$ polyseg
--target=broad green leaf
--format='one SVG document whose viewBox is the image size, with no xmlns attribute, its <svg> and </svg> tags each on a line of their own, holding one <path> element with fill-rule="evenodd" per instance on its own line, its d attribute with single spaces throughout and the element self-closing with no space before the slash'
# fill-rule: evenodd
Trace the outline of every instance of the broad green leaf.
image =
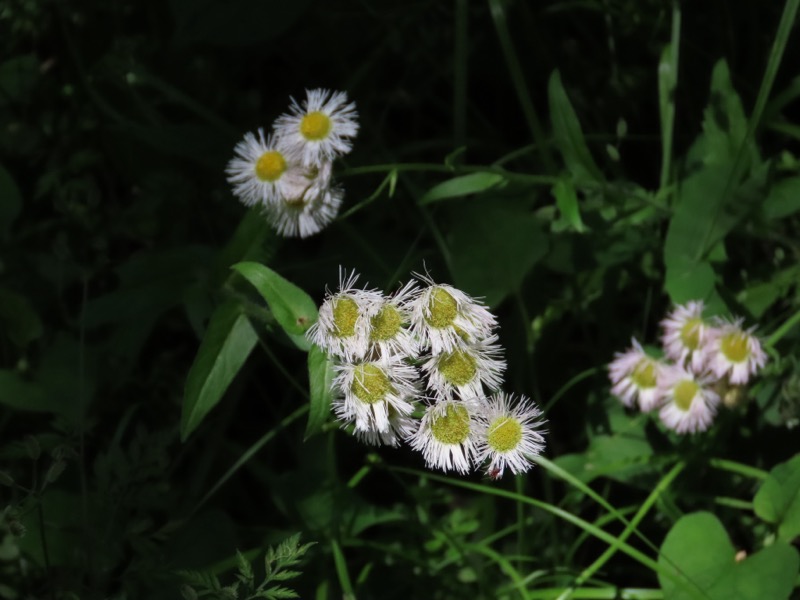
<svg viewBox="0 0 800 600">
<path fill-rule="evenodd" d="M 548 87 L 548 96 L 550 115 L 556 144 L 563 158 L 568 169 L 577 182 L 603 181 L 603 175 L 595 163 L 586 143 L 581 126 L 564 88 L 558 71 L 554 71 L 549 80 Z"/>
<path fill-rule="evenodd" d="M 21 347 L 27 346 L 30 342 L 41 337 L 44 328 L 38 316 L 33 310 L 29 301 L 24 297 L 12 291 L 0 289 L 0 323 L 4 332 L 12 342 Z"/>
<path fill-rule="evenodd" d="M 560 215 L 559 220 L 552 222 L 552 230 L 556 232 L 565 231 L 585 232 L 589 230 L 583 223 L 581 218 L 579 204 L 576 190 L 572 183 L 564 179 L 560 179 L 552 189 Z"/>
<path fill-rule="evenodd" d="M 57 404 L 49 397 L 41 386 L 34 382 L 25 381 L 15 370 L 0 370 L 0 405 L 20 410 L 54 412 L 59 412 Z"/>
<path fill-rule="evenodd" d="M 713 269 L 707 261 L 693 261 L 684 256 L 683 260 L 675 260 L 667 263 L 665 282 L 665 288 L 673 303 L 681 304 L 691 300 L 707 300 L 714 291 L 715 279 L 715 274 Z"/>
<path fill-rule="evenodd" d="M 0 236 L 8 237 L 13 223 L 21 211 L 22 201 L 20 190 L 9 172 L 0 164 Z"/>
<path fill-rule="evenodd" d="M 761 282 L 753 282 L 737 295 L 737 300 L 756 318 L 760 318 L 778 299 L 782 298 L 792 290 L 800 278 L 800 265 L 795 265 L 772 273 L 768 280 Z"/>
<path fill-rule="evenodd" d="M 677 50 L 669 43 L 663 50 L 658 68 L 659 111 L 662 139 L 662 184 L 666 184 L 669 174 L 666 170 L 671 163 L 672 143 L 674 129 L 675 107 L 675 95 L 678 73 Z"/>
<path fill-rule="evenodd" d="M 757 515 L 765 521 L 778 525 L 779 538 L 789 543 L 800 534 L 800 453 L 788 461 L 774 467 L 754 498 L 754 508 Z"/>
<path fill-rule="evenodd" d="M 308 354 L 309 388 L 310 400 L 309 415 L 304 439 L 307 439 L 321 432 L 322 427 L 329 418 L 331 409 L 332 397 L 332 384 L 334 376 L 333 363 L 324 351 L 314 344 Z"/>
<path fill-rule="evenodd" d="M 183 442 L 220 400 L 230 384 L 241 368 L 257 342 L 257 335 L 249 321 L 236 303 L 230 302 L 220 306 L 212 316 L 197 355 L 187 377 L 181 420 L 181 438 Z"/>
<path fill-rule="evenodd" d="M 451 198 L 461 197 L 482 192 L 500 185 L 505 182 L 504 177 L 499 174 L 486 172 L 479 172 L 453 178 L 447 181 L 441 183 L 428 190 L 420 199 L 418 203 L 424 205 Z"/>
<path fill-rule="evenodd" d="M 462 203 L 454 216 L 449 243 L 452 256 L 452 272 L 456 285 L 473 295 L 484 297 L 488 306 L 495 306 L 520 286 L 526 274 L 546 254 L 548 247 L 548 238 L 539 221 L 522 198 L 483 198 L 474 202 Z"/>
<path fill-rule="evenodd" d="M 687 586 L 680 586 L 671 578 L 659 571 L 659 581 L 664 593 L 664 600 L 688 600 L 698 598 L 709 600 L 787 600 L 791 594 L 800 562 L 800 557 L 794 547 L 778 542 L 742 560 L 737 560 L 736 551 L 720 521 L 711 513 L 699 512 L 684 516 L 674 525 L 663 542 L 658 563 L 666 571 L 670 571 L 686 582 Z"/>
<path fill-rule="evenodd" d="M 310 296 L 300 288 L 282 277 L 267 267 L 258 263 L 250 262 L 237 263 L 232 267 L 253 285 L 268 304 L 277 322 L 301 349 L 308 350 L 312 345 L 303 337 L 305 333 L 317 319 L 318 313 L 316 304 Z"/>
<path fill-rule="evenodd" d="M 800 177 L 792 177 L 780 181 L 773 185 L 763 204 L 763 211 L 765 218 L 770 220 L 783 218 L 800 211 Z"/>
</svg>

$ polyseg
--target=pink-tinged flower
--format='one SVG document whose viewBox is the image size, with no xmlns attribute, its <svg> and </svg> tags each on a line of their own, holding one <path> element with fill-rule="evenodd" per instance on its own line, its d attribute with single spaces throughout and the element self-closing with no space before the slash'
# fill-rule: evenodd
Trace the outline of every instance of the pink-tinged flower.
<svg viewBox="0 0 800 600">
<path fill-rule="evenodd" d="M 697 373 L 701 372 L 705 366 L 706 356 L 704 344 L 708 340 L 711 328 L 701 319 L 704 306 L 703 301 L 691 301 L 686 304 L 676 306 L 673 310 L 661 323 L 663 329 L 662 340 L 666 356 L 681 365 L 687 366 Z"/>
<path fill-rule="evenodd" d="M 706 344 L 706 352 L 708 356 L 708 367 L 719 378 L 727 376 L 731 384 L 746 384 L 752 375 L 765 365 L 767 357 L 758 338 L 752 334 L 753 329 L 746 330 L 742 329 L 743 319 L 739 318 L 732 322 L 726 321 L 721 321 L 718 326 L 712 330 L 710 338 Z"/>
<path fill-rule="evenodd" d="M 622 401 L 625 406 L 631 407 L 638 403 L 641 410 L 647 412 L 659 406 L 662 398 L 662 392 L 658 386 L 658 375 L 665 366 L 662 362 L 647 355 L 636 340 L 632 338 L 632 347 L 623 353 L 615 353 L 615 359 L 609 364 L 609 375 L 612 385 L 611 392 Z"/>
<path fill-rule="evenodd" d="M 713 388 L 715 378 L 708 375 L 697 375 L 678 365 L 670 365 L 662 369 L 659 378 L 659 387 L 662 391 L 664 403 L 659 413 L 660 418 L 666 427 L 680 434 L 700 432 L 707 430 L 713 421 L 720 398 Z"/>
</svg>

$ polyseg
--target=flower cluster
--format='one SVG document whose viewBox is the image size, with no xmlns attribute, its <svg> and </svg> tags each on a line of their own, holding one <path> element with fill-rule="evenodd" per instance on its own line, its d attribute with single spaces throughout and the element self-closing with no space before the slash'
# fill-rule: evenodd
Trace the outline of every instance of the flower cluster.
<svg viewBox="0 0 800 600">
<path fill-rule="evenodd" d="M 496 319 L 485 306 L 453 286 L 435 283 L 430 277 L 419 275 L 389 297 L 376 290 L 356 288 L 357 275 L 341 276 L 337 292 L 328 292 L 319 312 L 318 321 L 308 330 L 309 339 L 328 353 L 335 363 L 333 411 L 344 424 L 353 426 L 356 436 L 368 444 L 398 446 L 403 440 L 422 453 L 428 467 L 465 473 L 484 464 L 491 477 L 500 478 L 507 466 L 514 474 L 530 469 L 529 456 L 539 454 L 544 446 L 539 409 L 523 396 L 518 400 L 499 391 L 506 365 L 498 341 Z"/>
<path fill-rule="evenodd" d="M 227 166 L 228 181 L 234 186 L 234 193 L 245 206 L 258 206 L 279 234 L 288 237 L 306 237 L 317 233 L 331 222 L 338 214 L 343 198 L 343 190 L 332 185 L 332 164 L 334 159 L 351 151 L 351 141 L 358 132 L 357 114 L 354 103 L 348 103 L 347 93 L 317 89 L 306 92 L 306 99 L 301 105 L 292 99 L 289 114 L 280 115 L 274 124 L 272 133 L 266 136 L 261 128 L 256 134 L 248 132 L 235 148 L 235 156 Z"/>
<path fill-rule="evenodd" d="M 705 431 L 711 424 L 721 401 L 728 405 L 735 405 L 742 393 L 742 389 L 766 362 L 766 355 L 752 329 L 743 329 L 743 318 L 730 320 L 716 319 L 709 321 L 703 319 L 704 306 L 702 301 L 693 301 L 675 307 L 661 323 L 663 348 L 665 359 L 657 359 L 647 355 L 636 340 L 632 339 L 632 347 L 623 353 L 617 353 L 608 368 L 613 392 L 627 407 L 637 406 L 645 413 L 659 408 L 659 416 L 665 426 L 681 434 Z"/>
</svg>

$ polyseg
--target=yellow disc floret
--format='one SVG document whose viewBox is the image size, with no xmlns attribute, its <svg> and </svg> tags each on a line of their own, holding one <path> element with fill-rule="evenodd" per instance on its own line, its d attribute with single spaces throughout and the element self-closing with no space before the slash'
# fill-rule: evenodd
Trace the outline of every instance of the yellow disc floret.
<svg viewBox="0 0 800 600">
<path fill-rule="evenodd" d="M 503 416 L 494 420 L 490 425 L 486 433 L 487 438 L 487 442 L 492 449 L 498 452 L 504 453 L 516 449 L 522 438 L 522 427 L 519 421 L 507 416 Z"/>
<path fill-rule="evenodd" d="M 465 407 L 451 404 L 447 406 L 442 414 L 433 418 L 430 425 L 431 434 L 438 441 L 442 443 L 451 445 L 460 444 L 466 441 L 470 432 L 470 424 L 469 413 Z"/>
<path fill-rule="evenodd" d="M 397 335 L 401 328 L 402 321 L 399 311 L 390 304 L 386 304 L 371 320 L 371 324 L 370 339 L 374 341 L 384 341 L 392 339 Z"/>
<path fill-rule="evenodd" d="M 281 153 L 275 150 L 270 150 L 261 155 L 257 161 L 255 167 L 256 176 L 262 181 L 271 182 L 278 180 L 287 169 L 287 165 L 286 161 Z"/>
<path fill-rule="evenodd" d="M 333 319 L 333 335 L 342 338 L 346 338 L 354 335 L 359 312 L 358 304 L 350 297 L 344 296 L 335 300 L 332 307 Z"/>
<path fill-rule="evenodd" d="M 749 347 L 747 335 L 743 332 L 739 331 L 733 331 L 722 336 L 720 343 L 720 349 L 727 359 L 733 362 L 738 363 L 746 361 L 749 357 Z"/>
<path fill-rule="evenodd" d="M 429 297 L 425 319 L 433 328 L 442 328 L 450 326 L 455 319 L 458 313 L 458 306 L 454 297 L 444 289 L 440 287 L 437 287 L 432 290 Z"/>
<path fill-rule="evenodd" d="M 359 365 L 355 367 L 353 382 L 351 386 L 351 392 L 361 401 L 368 404 L 374 404 L 383 400 L 388 393 L 392 391 L 392 387 L 388 377 L 384 371 L 378 366 L 374 364 L 369 363 L 367 364 Z"/>
<path fill-rule="evenodd" d="M 680 410 L 688 411 L 695 397 L 699 390 L 699 385 L 695 382 L 691 380 L 681 380 L 675 387 L 673 392 L 675 403 Z"/>
<path fill-rule="evenodd" d="M 703 323 L 702 319 L 698 318 L 693 318 L 688 320 L 682 327 L 679 334 L 681 341 L 685 347 L 692 351 L 698 349 L 700 342 L 700 334 Z"/>
<path fill-rule="evenodd" d="M 318 141 L 326 138 L 332 127 L 331 119 L 325 114 L 319 111 L 315 111 L 307 114 L 302 118 L 299 128 L 301 135 L 308 140 Z"/>
<path fill-rule="evenodd" d="M 453 352 L 444 354 L 438 363 L 438 371 L 447 382 L 455 386 L 462 386 L 471 382 L 477 374 L 477 363 L 474 357 L 465 351 L 461 350 L 457 350 Z"/>
<path fill-rule="evenodd" d="M 656 375 L 654 363 L 648 359 L 643 359 L 635 367 L 631 375 L 631 379 L 638 388 L 652 388 L 656 386 Z"/>
</svg>

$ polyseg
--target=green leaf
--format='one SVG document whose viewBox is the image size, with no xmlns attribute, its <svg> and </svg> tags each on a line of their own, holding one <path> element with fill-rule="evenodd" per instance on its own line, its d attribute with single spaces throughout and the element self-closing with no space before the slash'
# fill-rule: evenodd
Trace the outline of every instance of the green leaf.
<svg viewBox="0 0 800 600">
<path fill-rule="evenodd" d="M 20 347 L 24 347 L 41 336 L 43 332 L 43 327 L 40 319 L 31 307 L 31 303 L 24 297 L 12 291 L 0 289 L 0 322 L 3 330 L 10 340 Z"/>
<path fill-rule="evenodd" d="M 776 543 L 740 561 L 736 558 L 736 552 L 723 526 L 715 516 L 705 511 L 684 516 L 676 523 L 667 535 L 661 548 L 658 563 L 666 572 L 672 572 L 686 583 L 686 587 L 680 586 L 664 572 L 659 571 L 658 576 L 666 600 L 687 600 L 697 598 L 709 600 L 787 600 L 791 594 L 800 562 L 800 557 L 795 549 L 784 543 Z"/>
<path fill-rule="evenodd" d="M 7 239 L 13 223 L 21 211 L 22 203 L 22 198 L 20 190 L 9 172 L 0 164 L 0 235 Z"/>
<path fill-rule="evenodd" d="M 189 372 L 186 383 L 181 422 L 181 438 L 184 442 L 189 435 L 209 412 L 219 401 L 251 352 L 257 341 L 257 335 L 249 321 L 236 303 L 230 302 L 220 306 L 213 314 L 195 360 Z"/>
<path fill-rule="evenodd" d="M 757 515 L 765 521 L 778 525 L 779 538 L 789 542 L 800 534 L 800 453 L 788 461 L 777 465 L 771 471 L 754 498 L 754 508 Z"/>
<path fill-rule="evenodd" d="M 310 395 L 310 405 L 308 421 L 304 437 L 305 440 L 321 432 L 323 426 L 328 419 L 330 414 L 332 398 L 332 384 L 334 376 L 333 363 L 324 351 L 314 344 L 310 350 L 308 356 L 309 383 Z"/>
<path fill-rule="evenodd" d="M 419 205 L 424 205 L 447 199 L 461 197 L 482 192 L 500 185 L 505 182 L 505 178 L 500 174 L 485 172 L 479 172 L 453 178 L 437 185 L 428 190 L 419 200 Z"/>
<path fill-rule="evenodd" d="M 673 303 L 681 304 L 691 300 L 708 300 L 714 290 L 715 276 L 714 270 L 707 261 L 693 261 L 687 257 L 682 257 L 681 260 L 674 260 L 667 264 L 665 283 L 665 288 Z"/>
<path fill-rule="evenodd" d="M 0 370 L 0 404 L 15 409 L 42 412 L 60 412 L 60 406 L 45 391 L 38 383 L 25 381 L 16 371 L 8 370 Z"/>
<path fill-rule="evenodd" d="M 661 182 L 662 186 L 666 184 L 670 175 L 669 171 L 671 163 L 672 143 L 674 131 L 675 105 L 675 93 L 677 84 L 678 66 L 678 51 L 669 43 L 663 50 L 658 68 L 659 111 L 662 139 L 662 169 Z"/>
<path fill-rule="evenodd" d="M 552 228 L 554 232 L 567 231 L 574 231 L 580 233 L 588 231 L 588 229 L 583 223 L 581 217 L 577 194 L 575 188 L 572 183 L 564 179 L 560 179 L 552 189 L 560 215 L 559 220 L 552 222 Z"/>
<path fill-rule="evenodd" d="M 264 265 L 252 262 L 242 262 L 231 267 L 248 280 L 258 291 L 268 304 L 277 322 L 292 339 L 298 347 L 306 351 L 312 346 L 303 336 L 310 326 L 317 321 L 318 313 L 316 304 L 310 296 L 300 288 L 282 277 Z"/>
<path fill-rule="evenodd" d="M 765 218 L 769 220 L 784 218 L 800 211 L 800 177 L 792 177 L 780 181 L 773 185 L 763 204 L 763 211 Z"/>
<path fill-rule="evenodd" d="M 41 75 L 39 62 L 33 54 L 14 57 L 0 64 L 0 105 L 6 104 L 7 101 L 14 102 L 23 102 L 27 100 L 37 80 Z"/>
<path fill-rule="evenodd" d="M 548 95 L 549 107 L 555 141 L 569 171 L 578 182 L 603 181 L 602 173 L 595 163 L 586 143 L 582 129 L 575 112 L 565 91 L 558 71 L 554 71 L 550 78 L 548 85 Z"/>
<path fill-rule="evenodd" d="M 452 273 L 457 286 L 476 296 L 483 297 L 487 305 L 495 306 L 520 286 L 525 276 L 546 253 L 549 245 L 548 238 L 539 221 L 523 198 L 487 198 L 477 201 L 461 204 L 454 216 L 449 243 L 452 256 Z"/>
</svg>

